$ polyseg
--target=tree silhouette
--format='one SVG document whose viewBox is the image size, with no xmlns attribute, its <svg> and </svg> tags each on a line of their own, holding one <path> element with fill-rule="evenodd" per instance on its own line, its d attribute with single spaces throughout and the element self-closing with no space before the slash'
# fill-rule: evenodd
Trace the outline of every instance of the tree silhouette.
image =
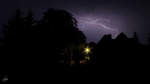
<svg viewBox="0 0 150 84">
<path fill-rule="evenodd" d="M 74 42 L 75 43 L 85 42 L 85 37 L 82 32 L 78 30 L 77 26 L 77 22 L 76 20 L 71 14 L 64 10 L 50 9 L 44 14 L 44 15 L 40 22 L 40 26 L 42 26 L 41 32 L 42 31 L 48 31 L 49 37 L 50 35 L 52 40 L 53 38 L 54 42 L 58 42 L 58 45 L 59 47 L 62 46 L 62 47 L 66 45 L 64 44 L 69 44 Z M 64 45 L 61 45 L 62 43 Z M 61 44 L 60 42 L 61 40 Z"/>
<path fill-rule="evenodd" d="M 28 16 L 24 17 L 24 22 L 25 30 L 24 31 L 28 34 L 29 34 L 33 33 L 34 25 L 35 23 L 36 25 L 36 22 L 33 16 L 32 10 L 29 10 L 27 15 Z"/>
<path fill-rule="evenodd" d="M 78 30 L 77 26 L 77 22 L 76 20 L 71 14 L 64 10 L 52 9 L 53 8 L 49 9 L 49 10 L 45 12 L 43 17 L 39 22 L 38 26 L 36 27 L 38 27 L 36 31 L 39 32 L 39 37 L 41 38 L 37 38 L 42 41 L 43 46 L 45 46 L 49 48 L 49 52 L 51 52 L 51 54 L 55 55 L 53 59 L 59 59 L 60 56 L 55 54 L 57 53 L 58 54 L 62 51 L 65 50 L 68 50 L 66 51 L 69 55 L 70 52 L 70 56 L 65 59 L 70 59 L 71 54 L 72 54 L 74 49 L 78 49 L 76 48 L 72 48 L 74 47 L 78 47 L 80 43 L 81 44 L 84 43 L 86 39 L 82 32 Z M 77 54 L 76 56 L 78 56 Z M 66 48 L 68 49 L 65 49 Z"/>
<path fill-rule="evenodd" d="M 21 38 L 22 31 L 23 33 L 24 24 L 24 20 L 22 16 L 21 17 L 21 12 L 18 8 L 18 10 L 16 10 L 16 15 L 9 21 L 7 25 L 4 25 L 5 29 L 6 29 L 4 34 L 5 38 L 6 44 L 8 43 L 9 44 L 19 44 L 16 42 L 19 42 L 22 37 Z"/>
<path fill-rule="evenodd" d="M 137 72 L 141 70 L 140 68 L 147 70 L 146 67 L 147 65 L 148 67 L 149 47 L 146 46 L 141 44 L 140 43 L 138 39 L 137 33 L 133 33 L 133 37 L 130 38 L 125 34 L 123 32 L 119 34 L 116 38 L 112 38 L 112 34 L 104 35 L 102 38 L 97 44 L 92 42 L 90 43 L 86 43 L 86 38 L 82 32 L 79 29 L 77 25 L 77 21 L 72 14 L 64 10 L 50 8 L 44 13 L 43 17 L 39 20 L 35 20 L 31 11 L 28 12 L 27 16 L 22 16 L 21 10 L 17 10 L 15 16 L 8 22 L 9 23 L 4 25 L 5 30 L 4 35 L 4 40 L 5 46 L 0 46 L 1 52 L 3 52 L 4 56 L 15 56 L 13 57 L 20 60 L 18 61 L 16 65 L 20 68 L 19 64 L 21 64 L 21 68 L 22 70 L 26 70 L 28 71 L 26 72 L 38 74 L 36 72 L 40 68 L 44 69 L 40 72 L 43 74 L 52 73 L 49 71 L 56 72 L 66 69 L 66 66 L 68 69 L 68 66 L 64 65 L 65 64 L 77 64 L 77 65 L 84 62 L 85 57 L 88 57 L 85 59 L 90 59 L 90 61 L 84 67 L 78 66 L 79 67 L 74 66 L 73 68 L 69 66 L 69 69 L 71 71 L 75 70 L 79 73 L 82 68 L 83 71 L 87 69 L 94 72 L 95 73 L 104 73 L 104 74 L 112 72 L 123 72 L 128 73 L 128 72 L 132 73 L 133 71 Z M 83 49 L 89 49 L 91 52 L 85 55 L 85 50 Z"/>
<path fill-rule="evenodd" d="M 45 12 L 41 20 L 37 21 L 36 22 L 31 11 L 28 12 L 27 16 L 22 16 L 22 14 L 20 10 L 16 10 L 16 15 L 7 23 L 9 24 L 4 25 L 5 31 L 4 35 L 5 40 L 6 52 L 10 52 L 14 53 L 15 56 L 19 56 L 21 58 L 27 58 L 23 61 L 28 60 L 30 64 L 31 62 L 32 61 L 36 59 L 36 62 L 43 62 L 43 64 L 55 64 L 59 62 L 57 61 L 63 60 L 66 62 L 72 61 L 73 60 L 79 63 L 81 50 L 82 49 L 81 46 L 85 44 L 86 40 L 86 38 L 83 33 L 79 30 L 77 26 L 77 22 L 75 18 L 68 12 L 64 10 L 50 8 L 49 10 Z M 47 58 L 51 57 L 50 58 L 50 59 Z M 31 56 L 28 55 L 33 55 Z"/>
</svg>

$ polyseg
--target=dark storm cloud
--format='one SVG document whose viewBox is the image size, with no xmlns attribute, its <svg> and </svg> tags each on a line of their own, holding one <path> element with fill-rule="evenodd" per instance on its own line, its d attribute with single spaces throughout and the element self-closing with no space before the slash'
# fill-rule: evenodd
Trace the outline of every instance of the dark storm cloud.
<svg viewBox="0 0 150 84">
<path fill-rule="evenodd" d="M 9 5 L 6 1 L 8 0 L 5 0 L 3 3 L 8 5 L 3 5 L 1 6 L 1 10 L 3 10 L 2 8 L 10 12 L 13 8 L 18 8 L 18 7 L 25 11 L 32 8 L 36 16 L 40 16 L 45 10 L 52 7 L 52 8 L 56 8 L 65 9 L 71 12 L 77 18 L 80 23 L 79 24 L 80 29 L 85 33 L 90 41 L 98 41 L 103 34 L 108 33 L 118 34 L 120 32 L 126 32 L 130 37 L 134 31 L 138 32 L 139 35 L 142 42 L 146 42 L 147 35 L 150 31 L 150 2 L 147 0 L 20 0 L 16 1 L 12 0 L 9 0 Z M 88 18 L 89 19 L 91 23 L 88 23 L 84 21 L 84 20 Z M 111 31 L 112 30 L 108 30 L 105 28 L 110 28 L 113 30 L 117 30 L 117 32 Z M 6 12 L 2 14 L 1 15 L 6 16 L 4 15 L 5 13 L 7 18 L 7 16 L 8 12 Z M 2 20 L 0 21 L 1 23 L 2 21 Z"/>
</svg>

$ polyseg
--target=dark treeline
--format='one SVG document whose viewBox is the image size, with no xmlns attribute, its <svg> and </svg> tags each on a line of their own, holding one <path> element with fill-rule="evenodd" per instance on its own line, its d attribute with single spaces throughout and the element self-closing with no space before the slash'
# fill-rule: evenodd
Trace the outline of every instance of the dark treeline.
<svg viewBox="0 0 150 84">
<path fill-rule="evenodd" d="M 46 76 L 42 74 L 61 73 L 76 72 L 80 73 L 87 72 L 94 73 L 111 74 L 115 74 L 119 73 L 123 75 L 127 74 L 130 75 L 134 75 L 145 74 L 149 71 L 149 67 L 150 45 L 142 45 L 139 41 L 136 33 L 134 33 L 132 38 L 128 38 L 124 33 L 120 33 L 115 39 L 112 39 L 111 35 L 104 35 L 103 37 L 97 44 L 93 42 L 89 43 L 86 42 L 86 38 L 84 34 L 79 30 L 77 25 L 77 21 L 71 14 L 64 10 L 54 9 L 51 8 L 45 12 L 40 20 L 36 20 L 33 16 L 32 10 L 28 12 L 27 16 L 22 16 L 22 12 L 20 10 L 16 10 L 15 16 L 10 19 L 7 24 L 3 25 L 4 27 L 4 38 L 1 42 L 1 61 L 2 67 L 1 72 L 8 73 L 8 57 L 12 58 L 11 63 L 13 64 L 10 68 L 17 70 L 16 72 L 22 74 L 20 75 L 25 75 L 30 74 L 30 77 L 39 75 Z"/>
</svg>

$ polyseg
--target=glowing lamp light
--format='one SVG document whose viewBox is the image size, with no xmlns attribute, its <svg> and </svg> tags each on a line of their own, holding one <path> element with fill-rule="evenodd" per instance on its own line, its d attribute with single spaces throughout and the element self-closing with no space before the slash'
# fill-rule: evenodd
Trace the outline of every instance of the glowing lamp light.
<svg viewBox="0 0 150 84">
<path fill-rule="evenodd" d="M 91 50 L 89 47 L 86 47 L 84 50 L 85 53 L 88 54 L 92 51 Z"/>
</svg>

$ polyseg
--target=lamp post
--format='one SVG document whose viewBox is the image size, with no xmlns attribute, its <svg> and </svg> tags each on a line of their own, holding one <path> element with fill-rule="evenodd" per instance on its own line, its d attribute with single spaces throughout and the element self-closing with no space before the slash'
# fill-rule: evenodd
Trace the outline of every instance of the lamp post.
<svg viewBox="0 0 150 84">
<path fill-rule="evenodd" d="M 85 55 L 85 60 L 89 61 L 90 59 L 89 53 L 91 53 L 91 48 L 87 47 L 84 49 L 84 50 L 86 57 Z"/>
<path fill-rule="evenodd" d="M 87 46 L 88 47 L 85 47 L 83 51 L 84 55 L 84 56 L 83 60 L 80 60 L 80 64 L 86 64 L 90 61 L 91 57 L 90 59 L 91 48 Z"/>
</svg>

